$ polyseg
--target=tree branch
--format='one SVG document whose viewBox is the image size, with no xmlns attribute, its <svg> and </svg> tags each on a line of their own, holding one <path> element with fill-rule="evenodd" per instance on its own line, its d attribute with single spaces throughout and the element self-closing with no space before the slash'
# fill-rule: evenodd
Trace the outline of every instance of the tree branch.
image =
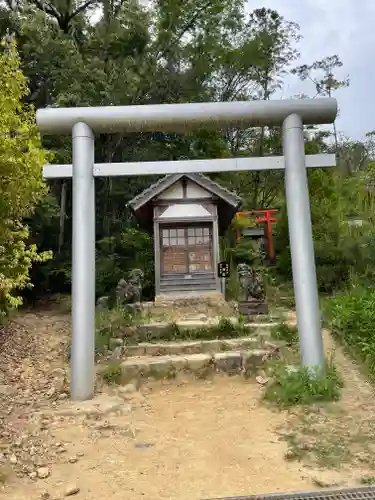
<svg viewBox="0 0 375 500">
<path fill-rule="evenodd" d="M 67 21 L 68 22 L 69 22 L 75 17 L 91 5 L 97 3 L 97 0 L 88 0 L 78 8 L 72 13 L 68 16 Z"/>
<path fill-rule="evenodd" d="M 61 15 L 54 6 L 48 3 L 44 4 L 42 1 L 38 0 L 31 0 L 34 5 L 40 10 L 54 17 L 58 20 L 60 19 L 60 15 Z"/>
</svg>

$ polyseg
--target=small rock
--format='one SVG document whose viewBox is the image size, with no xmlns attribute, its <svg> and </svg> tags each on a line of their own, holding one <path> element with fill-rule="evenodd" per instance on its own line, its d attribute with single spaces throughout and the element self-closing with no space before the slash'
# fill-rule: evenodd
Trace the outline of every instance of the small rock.
<svg viewBox="0 0 375 500">
<path fill-rule="evenodd" d="M 77 456 L 72 456 L 68 458 L 68 462 L 72 464 L 76 463 L 77 461 L 78 463 L 78 459 Z"/>
<path fill-rule="evenodd" d="M 37 477 L 37 473 L 34 471 L 30 473 L 29 474 L 30 479 L 36 479 Z"/>
<path fill-rule="evenodd" d="M 285 459 L 290 461 L 295 459 L 296 457 L 295 453 L 292 449 L 288 449 L 285 454 L 285 456 L 284 454 Z"/>
<path fill-rule="evenodd" d="M 107 420 L 102 421 L 96 422 L 94 426 L 95 430 L 103 430 L 111 428 L 111 425 L 109 421 Z"/>
<path fill-rule="evenodd" d="M 265 378 L 261 376 L 257 376 L 256 379 L 257 383 L 263 386 L 265 386 L 269 381 L 269 379 L 267 378 Z"/>
<path fill-rule="evenodd" d="M 112 352 L 111 356 L 111 360 L 117 360 L 121 359 L 122 355 L 122 347 L 118 346 L 117 348 L 116 346 Z"/>
<path fill-rule="evenodd" d="M 58 397 L 60 401 L 61 400 L 66 400 L 68 397 L 69 396 L 65 393 L 60 393 Z"/>
<path fill-rule="evenodd" d="M 0 384 L 0 395 L 9 396 L 13 395 L 17 392 L 17 388 L 10 385 Z"/>
<path fill-rule="evenodd" d="M 23 442 L 22 436 L 21 438 L 17 438 L 14 442 L 14 444 L 13 442 L 14 446 L 19 447 L 22 445 L 22 440 Z"/>
<path fill-rule="evenodd" d="M 11 455 L 9 460 L 12 465 L 14 465 L 18 463 L 17 457 L 13 454 L 14 455 Z"/>
<path fill-rule="evenodd" d="M 77 455 L 79 457 L 83 457 L 84 455 L 84 453 L 82 452 L 78 452 Z"/>
<path fill-rule="evenodd" d="M 43 479 L 49 477 L 50 473 L 50 470 L 46 467 L 41 467 L 37 470 L 37 474 L 38 478 Z"/>
<path fill-rule="evenodd" d="M 137 392 L 137 388 L 135 384 L 134 383 L 130 383 L 119 387 L 119 392 L 122 394 L 127 394 Z"/>
<path fill-rule="evenodd" d="M 343 486 L 342 485 L 343 480 L 340 474 L 333 471 L 315 471 L 310 477 L 314 485 L 320 488 L 327 488 Z"/>
<path fill-rule="evenodd" d="M 49 492 L 45 490 L 45 491 L 42 492 L 40 498 L 43 500 L 48 500 L 52 497 L 51 496 Z"/>
<path fill-rule="evenodd" d="M 323 480 L 321 478 L 317 477 L 313 477 L 312 480 L 313 483 L 320 488 L 329 488 L 334 486 L 338 486 L 339 485 L 335 482 Z"/>
<path fill-rule="evenodd" d="M 75 495 L 80 492 L 80 488 L 78 486 L 74 485 L 69 485 L 66 489 L 64 494 L 66 497 Z"/>
<path fill-rule="evenodd" d="M 116 348 L 116 347 L 120 347 L 123 346 L 123 340 L 118 338 L 111 338 L 109 341 L 109 348 L 112 350 Z"/>
<path fill-rule="evenodd" d="M 44 460 L 40 457 L 36 457 L 33 461 L 34 465 L 37 467 L 41 468 L 46 466 L 45 460 Z"/>
</svg>

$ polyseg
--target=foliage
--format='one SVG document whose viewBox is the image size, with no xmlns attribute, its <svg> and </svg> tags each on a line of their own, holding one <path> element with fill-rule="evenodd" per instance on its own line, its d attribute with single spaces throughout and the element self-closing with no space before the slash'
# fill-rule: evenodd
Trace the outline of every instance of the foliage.
<svg viewBox="0 0 375 500">
<path fill-rule="evenodd" d="M 278 324 L 271 328 L 271 337 L 276 340 L 281 340 L 285 342 L 290 345 L 297 343 L 299 339 L 298 334 L 298 330 L 296 326 L 290 326 L 285 323 L 280 323 L 282 324 Z"/>
<path fill-rule="evenodd" d="M 137 321 L 137 317 L 125 308 L 119 307 L 112 309 L 105 309 L 97 312 L 96 319 L 95 344 L 95 351 L 97 355 L 104 354 L 109 347 L 110 339 L 118 337 L 121 332 L 127 327 L 132 325 Z"/>
<path fill-rule="evenodd" d="M 361 286 L 355 286 L 350 288 L 326 302 L 325 307 L 325 318 L 329 327 L 353 352 L 357 356 L 365 363 L 371 377 L 375 378 L 375 340 L 374 333 L 375 311 L 375 289 Z"/>
<path fill-rule="evenodd" d="M 143 297 L 151 297 L 153 292 L 153 281 L 154 277 L 153 268 L 153 246 L 152 239 L 148 234 L 133 228 L 129 228 L 122 231 L 114 236 L 101 239 L 97 243 L 96 291 L 98 296 L 105 295 L 114 290 L 119 280 L 124 277 L 126 270 L 137 269 L 144 271 L 143 290 Z"/>
<path fill-rule="evenodd" d="M 104 381 L 108 384 L 119 384 L 121 380 L 122 371 L 121 368 L 121 364 L 119 363 L 111 363 L 106 366 L 106 370 L 102 373 L 102 377 Z"/>
<path fill-rule="evenodd" d="M 264 396 L 265 400 L 284 408 L 296 405 L 307 405 L 321 402 L 334 401 L 339 399 L 341 390 L 343 383 L 331 360 L 326 366 L 324 372 L 316 371 L 313 373 L 306 368 L 300 368 L 295 370 L 290 367 L 283 365 L 276 366 L 273 379 L 267 387 Z"/>
<path fill-rule="evenodd" d="M 329 293 L 346 285 L 354 274 L 363 282 L 371 282 L 375 269 L 374 253 L 375 235 L 375 228 L 373 215 L 373 200 L 368 197 L 366 184 L 363 178 L 359 175 L 352 177 L 344 177 L 336 171 L 316 171 L 310 173 L 309 180 L 311 199 L 311 209 L 318 283 L 320 292 Z M 275 234 L 275 246 L 278 257 L 278 270 L 282 276 L 289 277 L 291 273 L 291 265 L 289 244 L 285 245 L 288 240 L 288 230 L 286 209 L 285 204 L 281 211 Z M 362 221 L 360 227 L 352 224 L 353 219 Z"/>
<path fill-rule="evenodd" d="M 269 99 L 283 86 L 285 76 L 292 72 L 314 81 L 317 93 L 326 95 L 347 84 L 347 79 L 341 80 L 334 73 L 343 66 L 339 56 L 330 56 L 307 66 L 292 68 L 298 64 L 299 27 L 274 10 L 263 8 L 248 12 L 245 0 L 158 0 L 154 2 L 91 0 L 78 4 L 57 0 L 22 0 L 1 6 L 0 37 L 12 32 L 18 45 L 22 69 L 27 80 L 28 92 L 23 92 L 22 100 L 37 107 L 56 106 L 131 105 L 164 103 Z M 355 240 L 339 222 L 344 214 L 353 211 L 352 198 L 361 177 L 361 197 L 374 184 L 370 166 L 374 151 L 371 132 L 363 143 L 340 139 L 335 129 L 335 149 L 339 148 L 339 168 L 342 175 L 354 177 L 345 189 L 332 181 L 332 173 L 311 172 L 310 177 L 314 228 L 320 289 L 328 292 L 345 284 L 354 273 L 366 280 L 371 276 L 371 236 L 362 235 Z M 98 162 L 137 161 L 264 156 L 281 154 L 281 130 L 277 127 L 190 131 L 183 135 L 165 132 L 97 135 L 95 142 L 95 157 Z M 119 279 L 133 267 L 141 267 L 145 273 L 144 298 L 153 296 L 152 239 L 136 226 L 128 201 L 157 179 L 144 176 L 96 178 L 97 293 L 107 295 Z M 69 291 L 71 283 L 72 186 L 70 181 L 50 180 L 50 196 L 35 199 L 35 212 L 26 210 L 19 221 L 30 226 L 30 241 L 42 250 L 54 249 L 54 260 L 34 265 L 30 274 L 39 294 Z M 282 215 L 276 240 L 280 279 L 290 281 L 291 272 L 285 204 L 283 192 L 283 173 L 276 171 L 222 173 L 211 176 L 240 195 L 243 210 L 280 207 Z M 239 262 L 254 262 L 253 246 L 245 239 L 236 240 L 232 230 L 231 241 L 224 241 L 225 252 L 221 257 L 232 261 L 232 269 Z M 42 144 L 54 154 L 55 163 L 71 163 L 71 141 L 69 137 L 45 137 Z M 327 134 L 312 127 L 306 127 L 306 153 L 332 152 Z M 234 271 L 228 289 L 229 295 L 235 297 L 238 285 Z M 93 8 L 97 9 L 94 22 L 92 15 Z"/>
<path fill-rule="evenodd" d="M 361 484 L 368 485 L 374 485 L 375 483 L 375 476 L 365 476 L 360 479 Z"/>
<path fill-rule="evenodd" d="M 42 262 L 52 257 L 49 252 L 38 253 L 37 248 L 35 244 L 28 245 L 29 230 L 22 220 L 32 214 L 37 204 L 45 194 L 45 188 L 42 181 L 41 169 L 46 160 L 46 155 L 40 146 L 40 139 L 35 126 L 33 110 L 22 104 L 22 100 L 28 92 L 26 80 L 20 69 L 20 62 L 15 43 L 2 42 L 0 49 L 0 66 L 2 70 L 0 77 L 0 261 L 0 318 L 22 303 L 21 297 L 16 294 L 30 285 L 29 271 L 33 262 Z"/>
<path fill-rule="evenodd" d="M 251 333 L 251 329 L 245 327 L 241 324 L 233 323 L 226 318 L 221 318 L 218 323 L 215 325 L 190 329 L 180 328 L 177 324 L 173 323 L 169 325 L 165 328 L 154 332 L 150 330 L 147 335 L 146 341 L 157 341 L 198 340 L 210 340 L 226 338 L 236 338 L 249 335 Z"/>
<path fill-rule="evenodd" d="M 185 328 L 180 328 L 176 323 L 172 323 L 162 328 L 159 326 L 146 328 L 138 325 L 138 319 L 137 315 L 130 314 L 125 308 L 115 308 L 111 310 L 105 310 L 98 312 L 96 327 L 96 344 L 98 353 L 102 353 L 108 348 L 110 339 L 125 335 L 125 339 L 128 344 L 134 344 L 145 341 L 149 342 L 185 340 L 209 340 L 227 338 L 236 338 L 249 335 L 253 331 L 249 328 L 247 328 L 241 323 L 233 323 L 226 318 L 221 318 L 217 324 L 203 327 L 189 329 Z"/>
</svg>

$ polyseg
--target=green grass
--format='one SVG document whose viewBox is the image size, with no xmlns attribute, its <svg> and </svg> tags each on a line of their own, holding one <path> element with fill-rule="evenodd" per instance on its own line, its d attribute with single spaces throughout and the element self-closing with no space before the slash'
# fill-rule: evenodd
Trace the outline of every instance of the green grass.
<svg viewBox="0 0 375 500">
<path fill-rule="evenodd" d="M 374 485 L 375 483 L 375 477 L 373 476 L 365 476 L 360 479 L 360 482 L 365 485 Z"/>
<path fill-rule="evenodd" d="M 300 368 L 293 370 L 284 365 L 276 365 L 274 369 L 273 379 L 267 387 L 264 395 L 264 399 L 280 407 L 289 407 L 297 405 L 309 405 L 320 402 L 337 401 L 340 397 L 341 389 L 343 385 L 342 381 L 333 364 L 330 361 L 326 366 L 325 370 L 321 372 L 316 371 L 313 375 L 305 368 Z"/>
<path fill-rule="evenodd" d="M 124 328 L 132 326 L 137 321 L 138 317 L 132 314 L 125 308 L 116 308 L 112 309 L 105 309 L 97 312 L 96 319 L 95 342 L 95 351 L 97 356 L 105 353 L 109 348 L 109 343 L 111 338 L 116 338 Z"/>
<path fill-rule="evenodd" d="M 352 355 L 363 363 L 367 373 L 373 382 L 375 381 L 375 338 L 374 334 L 375 314 L 375 289 L 362 287 L 353 287 L 330 300 L 325 301 L 324 306 L 324 318 L 327 325 L 335 335 L 349 351 Z"/>
<path fill-rule="evenodd" d="M 122 371 L 121 369 L 121 365 L 118 363 L 110 363 L 106 368 L 102 375 L 103 380 L 108 384 L 110 385 L 115 384 L 119 384 L 121 380 Z"/>
<path fill-rule="evenodd" d="M 224 338 L 235 338 L 249 335 L 253 329 L 245 327 L 242 320 L 235 324 L 226 318 L 221 318 L 217 324 L 191 329 L 181 328 L 175 323 L 171 323 L 163 328 L 151 327 L 148 331 L 141 328 L 138 316 L 131 315 L 127 310 L 119 308 L 118 309 L 106 310 L 101 311 L 97 314 L 96 323 L 96 337 L 95 341 L 97 354 L 103 354 L 109 347 L 109 339 L 124 336 L 126 344 L 136 344 L 140 342 L 198 340 L 210 340 Z M 129 329 L 128 333 L 124 334 L 125 329 Z"/>
<path fill-rule="evenodd" d="M 226 338 L 237 338 L 243 336 L 247 336 L 252 333 L 252 328 L 247 328 L 241 323 L 236 324 L 225 318 L 221 318 L 218 324 L 198 328 L 190 329 L 180 328 L 176 323 L 172 323 L 164 328 L 153 331 L 147 332 L 144 338 L 139 338 L 138 341 L 146 341 L 150 342 L 157 341 L 175 341 L 198 340 L 210 340 Z"/>
<path fill-rule="evenodd" d="M 284 323 L 276 325 L 271 328 L 271 337 L 276 340 L 280 340 L 285 342 L 290 345 L 298 344 L 299 339 L 298 334 L 298 330 L 296 326 L 289 326 Z"/>
</svg>

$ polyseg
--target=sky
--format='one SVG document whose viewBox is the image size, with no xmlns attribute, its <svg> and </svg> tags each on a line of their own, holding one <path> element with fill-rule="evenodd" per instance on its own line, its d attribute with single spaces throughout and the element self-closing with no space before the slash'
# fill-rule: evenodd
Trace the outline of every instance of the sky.
<svg viewBox="0 0 375 500">
<path fill-rule="evenodd" d="M 297 47 L 301 55 L 300 59 L 297 64 L 310 64 L 327 56 L 338 54 L 344 65 L 337 73 L 340 79 L 350 76 L 350 87 L 338 90 L 335 94 L 339 104 L 339 116 L 337 120 L 338 130 L 346 136 L 360 141 L 366 132 L 375 131 L 375 0 L 248 0 L 248 10 L 264 7 L 274 9 L 288 21 L 298 22 L 302 38 Z M 284 87 L 279 93 L 277 97 L 291 97 L 299 92 L 314 96 L 314 87 L 312 83 L 303 83 L 295 76 L 288 76 Z"/>
</svg>

